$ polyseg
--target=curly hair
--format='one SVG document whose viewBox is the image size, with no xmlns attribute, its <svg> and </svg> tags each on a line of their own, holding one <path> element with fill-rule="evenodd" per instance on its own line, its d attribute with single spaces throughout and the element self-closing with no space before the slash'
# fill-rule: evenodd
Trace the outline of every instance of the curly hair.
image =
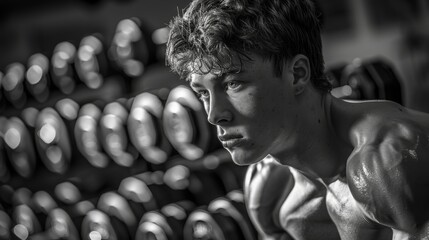
<svg viewBox="0 0 429 240">
<path fill-rule="evenodd" d="M 321 26 L 321 14 L 312 0 L 194 0 L 188 7 L 182 16 L 177 16 L 169 23 L 170 33 L 167 44 L 166 57 L 167 65 L 182 78 L 188 78 L 191 73 L 206 73 L 213 72 L 221 74 L 239 70 L 241 66 L 237 66 L 236 59 L 242 64 L 243 60 L 250 60 L 248 53 L 255 53 L 266 59 L 272 60 L 274 64 L 274 72 L 277 76 L 281 76 L 284 62 L 298 54 L 302 54 L 308 57 L 310 62 L 312 81 L 315 87 L 322 90 L 330 91 L 331 85 L 324 75 L 324 64 L 320 31 Z"/>
</svg>

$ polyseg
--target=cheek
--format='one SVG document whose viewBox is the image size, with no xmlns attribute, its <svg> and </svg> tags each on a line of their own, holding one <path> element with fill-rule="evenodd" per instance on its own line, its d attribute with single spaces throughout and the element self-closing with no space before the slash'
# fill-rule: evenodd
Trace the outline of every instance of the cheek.
<svg viewBox="0 0 429 240">
<path fill-rule="evenodd" d="M 283 114 L 284 109 L 284 105 L 287 103 L 283 97 L 275 94 L 277 93 L 268 93 L 263 95 L 254 95 L 250 94 L 238 102 L 236 108 L 241 114 L 250 118 L 259 118 L 265 121 L 270 120 L 266 118 L 276 118 Z"/>
<path fill-rule="evenodd" d="M 233 107 L 240 115 L 245 117 L 248 118 L 254 118 L 259 116 L 263 108 L 267 107 L 267 105 L 265 102 L 264 97 L 258 96 L 252 93 L 248 93 L 248 94 L 242 96 L 238 98 L 233 99 L 232 103 Z"/>
</svg>

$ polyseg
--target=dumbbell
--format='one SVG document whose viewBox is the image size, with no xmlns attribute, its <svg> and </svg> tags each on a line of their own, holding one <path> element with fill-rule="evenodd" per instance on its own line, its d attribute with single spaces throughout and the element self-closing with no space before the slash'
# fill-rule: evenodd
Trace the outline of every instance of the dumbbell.
<svg viewBox="0 0 429 240">
<path fill-rule="evenodd" d="M 167 27 L 163 27 L 161 28 L 155 29 L 152 33 L 152 40 L 156 47 L 156 57 L 158 62 L 160 62 L 164 63 L 165 61 L 166 43 L 167 43 L 170 31 L 171 30 Z"/>
<path fill-rule="evenodd" d="M 48 213 L 47 219 L 45 223 L 45 231 L 41 232 L 42 233 L 35 234 L 30 238 L 33 240 L 47 240 L 45 239 L 54 240 L 61 240 L 65 239 L 70 240 L 80 240 L 80 236 L 79 232 L 77 228 L 73 223 L 68 213 L 60 208 L 55 208 Z"/>
<path fill-rule="evenodd" d="M 202 105 L 190 88 L 183 85 L 179 85 L 170 91 L 163 113 L 163 126 L 167 137 L 172 145 L 180 155 L 189 160 L 194 160 L 199 159 L 202 157 L 208 152 L 219 147 L 219 141 L 214 138 L 215 135 L 213 127 L 209 125 Z"/>
<path fill-rule="evenodd" d="M 32 205 L 32 199 L 33 193 L 29 188 L 25 187 L 20 187 L 16 189 L 15 189 L 13 193 L 12 200 L 12 205 L 15 206 L 16 206 L 24 204 L 30 206 Z"/>
<path fill-rule="evenodd" d="M 0 110 L 4 108 L 2 107 L 5 107 L 6 103 L 5 102 L 3 91 L 3 86 L 2 86 L 3 84 L 2 83 L 4 75 L 3 72 L 0 71 Z"/>
<path fill-rule="evenodd" d="M 11 186 L 7 184 L 2 184 L 4 185 L 0 185 L 0 204 L 8 214 L 12 213 L 10 211 L 13 207 L 13 198 L 15 189 Z"/>
<path fill-rule="evenodd" d="M 46 191 L 40 190 L 34 193 L 29 189 L 25 187 L 21 187 L 14 190 L 12 198 L 12 211 L 16 212 L 16 209 L 20 206 L 25 206 L 24 209 L 29 208 L 29 210 L 21 210 L 29 213 L 27 214 L 34 215 L 34 219 L 30 220 L 35 222 L 31 224 L 40 224 L 40 229 L 33 234 L 38 233 L 44 231 L 44 223 L 46 222 L 47 216 L 51 210 L 57 207 L 57 203 L 53 199 Z M 28 215 L 23 215 L 23 221 L 25 221 Z"/>
<path fill-rule="evenodd" d="M 55 173 L 64 174 L 69 168 L 72 161 L 72 147 L 68 131 L 64 122 L 60 115 L 54 108 L 46 107 L 40 111 L 37 117 L 35 127 L 35 144 L 42 161 L 47 169 Z"/>
<path fill-rule="evenodd" d="M 173 202 L 191 199 L 191 197 L 187 192 L 180 189 L 174 189 L 164 182 L 164 173 L 160 171 L 156 171 L 154 172 L 146 172 L 124 178 L 121 182 L 118 188 L 117 193 L 124 197 L 131 209 L 137 219 L 140 219 L 146 212 L 158 209 Z"/>
<path fill-rule="evenodd" d="M 76 240 L 80 239 L 79 234 L 69 215 L 63 209 L 59 208 L 57 202 L 53 199 L 51 195 L 45 191 L 39 191 L 34 193 L 32 199 L 32 208 L 35 214 L 42 226 L 43 231 L 38 232 L 32 235 L 30 239 L 36 240 L 40 240 L 49 239 L 53 240 L 58 239 L 65 239 Z"/>
<path fill-rule="evenodd" d="M 146 172 L 123 179 L 120 184 L 117 191 L 110 191 L 102 194 L 98 200 L 97 207 L 108 215 L 118 234 L 121 234 L 125 240 L 125 238 L 134 238 L 135 233 L 138 221 L 148 212 L 157 210 L 165 206 L 174 202 L 187 201 L 191 202 L 183 192 L 172 189 L 163 183 L 163 176 L 162 172 L 158 171 L 156 172 Z"/>
<path fill-rule="evenodd" d="M 37 53 L 30 56 L 27 63 L 27 69 L 25 75 L 25 84 L 27 91 L 36 101 L 41 102 L 45 102 L 49 97 L 50 91 L 50 87 L 49 64 L 49 59 L 45 55 L 40 53 Z"/>
<path fill-rule="evenodd" d="M 376 99 L 380 99 L 378 93 L 377 86 L 373 80 L 370 76 L 366 74 L 365 69 L 362 64 L 362 60 L 356 57 L 351 63 L 347 65 L 343 71 L 343 74 L 341 80 L 341 86 L 350 87 L 349 95 L 345 97 L 346 99 L 361 100 Z"/>
<path fill-rule="evenodd" d="M 139 223 L 139 226 L 136 233 L 134 240 L 179 240 L 186 239 L 183 236 L 183 231 L 185 223 L 189 214 L 194 210 L 196 206 L 193 202 L 184 200 L 186 201 L 180 201 L 175 203 L 171 203 L 165 206 L 158 210 L 151 211 L 144 214 Z"/>
<path fill-rule="evenodd" d="M 62 206 L 67 205 L 72 205 L 77 203 L 82 200 L 82 194 L 80 190 L 76 185 L 71 182 L 66 180 L 57 184 L 54 188 L 54 192 L 56 199 L 60 202 Z"/>
<path fill-rule="evenodd" d="M 23 108 L 27 101 L 27 96 L 24 85 L 25 71 L 25 66 L 21 63 L 16 62 L 9 64 L 6 68 L 2 81 L 3 92 L 6 99 L 13 107 L 18 109 Z"/>
<path fill-rule="evenodd" d="M 27 204 L 22 204 L 14 207 L 12 215 L 12 219 L 13 225 L 11 233 L 11 239 L 17 239 L 21 240 L 23 239 L 27 239 L 31 236 L 42 231 L 42 226 L 32 209 Z"/>
<path fill-rule="evenodd" d="M 215 199 L 206 207 L 202 207 L 193 211 L 189 216 L 185 224 L 184 231 L 184 235 L 185 239 L 197 239 L 242 240 L 256 240 L 258 235 L 249 218 L 243 202 L 244 201 L 242 193 L 238 191 L 229 193 L 227 196 Z"/>
<path fill-rule="evenodd" d="M 128 109 L 125 105 L 128 103 L 120 103 L 118 100 L 113 102 L 109 103 L 104 107 L 102 115 L 100 121 L 100 127 L 101 139 L 102 145 L 104 150 L 111 159 L 116 163 L 121 166 L 125 167 L 129 167 L 135 164 L 139 154 L 137 150 L 130 142 L 127 132 L 127 127 L 126 125 L 128 117 Z"/>
<path fill-rule="evenodd" d="M 121 181 L 119 186 L 117 192 L 127 200 L 132 211 L 135 215 L 136 219 L 140 219 L 146 212 L 158 209 L 158 204 L 156 201 L 154 194 L 146 182 L 142 180 L 132 176 L 126 178 Z"/>
<path fill-rule="evenodd" d="M 340 86 L 341 82 L 342 75 L 344 68 L 349 64 L 342 62 L 341 62 L 328 66 L 325 71 L 325 75 L 328 80 L 331 84 L 333 89 L 334 89 Z"/>
<path fill-rule="evenodd" d="M 337 97 L 340 98 L 356 100 L 367 100 L 384 99 L 402 103 L 402 98 L 400 81 L 389 64 L 383 60 L 379 59 L 374 59 L 364 60 L 357 58 L 351 63 L 344 67 L 341 79 L 340 87 L 332 90 L 332 94 Z"/>
<path fill-rule="evenodd" d="M 242 188 L 245 174 L 246 174 L 247 168 L 246 166 L 241 166 L 234 164 L 234 163 L 229 152 L 223 148 L 219 148 L 203 156 L 200 161 L 198 161 L 199 164 L 194 163 L 190 163 L 189 166 L 191 166 L 204 172 L 213 172 L 222 183 L 222 185 L 226 192 Z"/>
<path fill-rule="evenodd" d="M 208 207 L 210 211 L 217 212 L 222 212 L 227 215 L 232 216 L 239 225 L 242 233 L 243 233 L 244 239 L 249 240 L 257 240 L 257 232 L 253 225 L 249 216 L 245 205 L 245 201 L 244 194 L 242 189 L 237 189 L 227 193 L 225 198 L 219 198 L 212 201 Z"/>
<path fill-rule="evenodd" d="M 217 197 L 223 196 L 226 192 L 222 181 L 219 177 L 214 171 L 202 169 L 193 169 L 183 164 L 177 164 L 167 168 L 163 177 L 163 182 L 176 192 L 183 192 L 183 194 L 187 194 L 190 197 L 186 197 L 193 201 L 198 205 L 204 205 L 208 204 L 211 200 Z"/>
<path fill-rule="evenodd" d="M 11 236 L 10 231 L 10 230 L 12 227 L 12 221 L 9 215 L 2 209 L 0 211 L 0 240 L 9 240 Z"/>
<path fill-rule="evenodd" d="M 178 188 L 174 186 L 169 182 L 169 176 L 166 176 L 166 172 L 157 170 L 159 171 L 151 171 L 153 172 L 148 171 L 138 174 L 131 176 L 136 178 L 145 183 L 150 190 L 155 200 L 158 209 L 168 204 L 185 200 L 193 200 L 192 193 L 188 189 Z"/>
<path fill-rule="evenodd" d="M 6 125 L 7 119 L 4 117 L 0 117 L 0 183 L 6 183 L 10 180 L 11 176 L 10 169 L 10 165 L 8 165 L 8 162 L 6 154 L 4 139 L 3 140 L 4 132 L 4 126 Z"/>
<path fill-rule="evenodd" d="M 51 74 L 53 83 L 62 93 L 67 94 L 71 94 L 74 90 L 76 86 L 76 80 L 77 76 L 74 67 L 74 60 L 76 56 L 76 47 L 71 43 L 67 41 L 64 41 L 57 44 L 54 49 L 51 59 Z"/>
<path fill-rule="evenodd" d="M 401 82 L 393 67 L 391 63 L 386 60 L 378 58 L 374 58 L 369 60 L 365 63 L 365 70 L 369 73 L 376 83 L 378 87 L 377 89 L 379 90 L 378 94 L 380 98 L 393 101 L 401 104 L 403 103 Z"/>
<path fill-rule="evenodd" d="M 112 225 L 111 220 L 107 214 L 97 209 L 93 209 L 86 214 L 83 220 L 81 227 L 81 240 L 92 240 L 96 239 L 111 240 L 123 240 L 116 233 L 116 229 Z"/>
<path fill-rule="evenodd" d="M 31 195 L 31 200 L 30 205 L 34 212 L 40 223 L 43 224 L 46 222 L 48 214 L 54 209 L 58 207 L 58 204 L 48 192 L 43 190 L 40 190 Z"/>
<path fill-rule="evenodd" d="M 109 72 L 110 67 L 108 66 L 108 62 L 105 48 L 101 34 L 92 34 L 81 39 L 77 52 L 75 59 L 75 66 L 78 78 L 89 88 L 92 89 L 96 89 L 100 88 L 103 84 Z"/>
<path fill-rule="evenodd" d="M 6 152 L 8 159 L 16 173 L 22 177 L 27 178 L 31 177 L 35 173 L 37 159 L 36 156 L 36 152 L 33 141 L 34 137 L 30 134 L 29 130 L 21 119 L 17 117 L 12 117 L 7 120 L 4 129 L 4 139 Z"/>
<path fill-rule="evenodd" d="M 142 30 L 141 21 L 137 18 L 130 18 L 128 19 L 123 19 L 117 24 L 113 39 L 109 48 L 109 57 L 114 64 L 114 67 L 123 75 L 128 78 L 136 78 L 142 75 L 145 69 L 145 66 L 149 63 L 151 50 L 148 45 L 149 43 L 146 38 L 144 31 Z"/>
<path fill-rule="evenodd" d="M 209 239 L 218 240 L 244 240 L 240 232 L 239 227 L 232 217 L 221 214 L 216 212 L 212 213 L 202 207 L 193 211 L 189 216 L 185 224 L 183 231 L 184 239 L 191 240 Z"/>
<path fill-rule="evenodd" d="M 156 165 L 166 162 L 172 152 L 172 147 L 164 133 L 162 125 L 162 119 L 164 106 L 160 98 L 152 93 L 144 92 L 134 97 L 127 121 L 127 127 L 130 140 L 133 145 L 139 152 L 146 161 Z"/>
<path fill-rule="evenodd" d="M 97 208 L 105 213 L 109 216 L 111 223 L 114 228 L 117 235 L 119 239 L 133 239 L 137 226 L 137 222 L 138 220 L 132 210 L 127 200 L 122 196 L 116 192 L 111 191 L 101 194 L 97 203 Z"/>
<path fill-rule="evenodd" d="M 102 144 L 100 140 L 99 121 L 101 117 L 101 111 L 98 106 L 92 103 L 89 103 L 82 106 L 79 111 L 74 130 L 74 135 L 76 142 L 77 147 L 79 151 L 92 166 L 99 168 L 104 168 L 108 166 L 110 159 L 103 150 Z"/>
<path fill-rule="evenodd" d="M 99 192 L 95 192 L 93 196 L 85 196 L 78 187 L 70 181 L 65 181 L 56 185 L 54 189 L 54 195 L 58 203 L 60 208 L 66 212 L 71 221 L 64 221 L 70 224 L 73 224 L 76 228 L 80 228 L 82 224 L 83 220 L 89 211 L 95 209 L 95 205 L 97 201 L 98 196 L 94 196 Z"/>
</svg>

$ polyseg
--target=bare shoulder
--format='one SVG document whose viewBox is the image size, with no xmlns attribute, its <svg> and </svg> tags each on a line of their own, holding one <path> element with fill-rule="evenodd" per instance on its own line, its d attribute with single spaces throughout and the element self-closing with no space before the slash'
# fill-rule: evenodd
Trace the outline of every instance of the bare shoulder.
<svg viewBox="0 0 429 240">
<path fill-rule="evenodd" d="M 293 177 L 288 167 L 280 164 L 271 158 L 267 158 L 259 162 L 250 166 L 247 171 L 244 184 L 244 191 L 246 200 L 246 204 L 250 217 L 260 232 L 270 235 L 272 234 L 276 234 L 283 231 L 278 220 L 279 211 L 284 199 L 293 187 L 294 183 Z"/>
<path fill-rule="evenodd" d="M 387 226 L 409 233 L 415 233 L 429 224 L 429 193 L 428 189 L 429 177 L 429 132 L 427 115 L 412 112 L 405 109 L 405 114 L 400 108 L 398 112 L 387 110 L 379 114 L 369 115 L 352 130 L 357 139 L 355 148 L 349 158 L 347 165 L 347 179 L 351 192 L 367 216 L 373 220 Z"/>
</svg>

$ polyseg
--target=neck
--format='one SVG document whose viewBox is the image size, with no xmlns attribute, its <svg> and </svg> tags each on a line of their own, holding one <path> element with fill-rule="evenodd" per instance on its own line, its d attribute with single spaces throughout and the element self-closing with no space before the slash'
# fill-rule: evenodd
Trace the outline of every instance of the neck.
<svg viewBox="0 0 429 240">
<path fill-rule="evenodd" d="M 327 183 L 334 181 L 339 178 L 343 178 L 347 159 L 352 150 L 350 145 L 343 141 L 339 135 L 338 130 L 333 123 L 331 109 L 334 99 L 330 94 L 319 95 L 316 101 L 312 101 L 317 104 L 311 104 L 310 109 L 317 109 L 310 115 L 301 120 L 302 131 L 298 132 L 296 144 L 292 154 L 278 158 L 280 162 L 295 168 L 309 177 L 316 179 L 320 179 Z"/>
</svg>

